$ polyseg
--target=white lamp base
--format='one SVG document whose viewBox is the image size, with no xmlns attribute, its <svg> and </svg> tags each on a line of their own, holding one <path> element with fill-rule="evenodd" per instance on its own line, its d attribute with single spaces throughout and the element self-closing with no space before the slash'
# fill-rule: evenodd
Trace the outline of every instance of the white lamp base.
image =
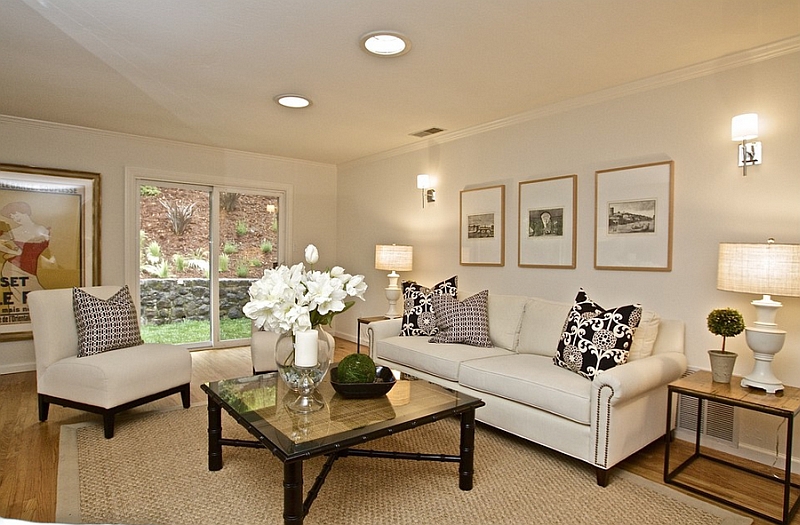
<svg viewBox="0 0 800 525">
<path fill-rule="evenodd" d="M 401 309 L 398 307 L 397 303 L 403 291 L 398 287 L 390 287 L 385 288 L 385 292 L 389 305 L 389 307 L 384 317 L 390 318 L 394 318 L 401 317 L 403 313 Z"/>
<path fill-rule="evenodd" d="M 769 393 L 775 393 L 784 388 L 782 382 L 773 374 L 771 366 L 774 357 L 782 348 L 786 335 L 785 331 L 768 328 L 745 328 L 746 342 L 753 352 L 755 361 L 754 369 L 740 381 L 742 386 L 762 389 Z"/>
</svg>

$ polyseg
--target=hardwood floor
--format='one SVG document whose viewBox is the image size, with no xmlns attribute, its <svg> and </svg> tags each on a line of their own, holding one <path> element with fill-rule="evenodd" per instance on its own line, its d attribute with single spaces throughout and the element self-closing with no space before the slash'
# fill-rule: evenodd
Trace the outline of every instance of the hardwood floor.
<svg viewBox="0 0 800 525">
<path fill-rule="evenodd" d="M 59 430 L 61 425 L 89 421 L 102 422 L 100 417 L 80 411 L 51 405 L 48 422 L 38 422 L 35 372 L 0 375 L 0 491 L 0 517 L 42 522 L 53 521 L 55 516 L 57 474 L 59 449 Z M 200 387 L 201 383 L 226 378 L 245 376 L 252 373 L 249 346 L 231 349 L 209 350 L 192 352 L 193 370 L 191 389 L 191 404 L 205 404 L 205 396 Z M 621 467 L 662 485 L 664 446 L 659 441 L 647 447 L 624 462 Z M 748 504 L 775 499 L 765 491 L 752 489 L 749 483 L 738 481 L 740 477 L 733 477 L 718 473 L 711 469 L 703 469 L 698 479 L 702 482 L 725 487 L 731 491 L 730 498 L 736 497 L 734 493 L 750 494 L 746 500 L 736 499 Z M 175 395 L 134 409 L 130 412 L 144 412 L 180 405 L 180 396 Z M 355 352 L 355 343 L 337 339 L 335 360 L 340 360 L 346 354 Z M 673 447 L 675 456 L 691 453 L 691 447 L 687 442 L 676 441 Z M 755 518 L 754 525 L 766 525 L 767 521 Z"/>
</svg>

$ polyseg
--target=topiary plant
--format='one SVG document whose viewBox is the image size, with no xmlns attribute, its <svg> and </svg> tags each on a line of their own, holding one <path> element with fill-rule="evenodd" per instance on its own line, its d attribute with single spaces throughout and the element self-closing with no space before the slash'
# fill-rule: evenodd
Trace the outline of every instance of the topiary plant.
<svg viewBox="0 0 800 525">
<path fill-rule="evenodd" d="M 709 331 L 715 335 L 722 336 L 723 340 L 721 352 L 725 352 L 725 343 L 727 337 L 734 337 L 744 331 L 745 327 L 745 322 L 740 312 L 732 308 L 723 308 L 721 309 L 715 309 L 710 312 L 707 318 L 707 324 Z"/>
</svg>

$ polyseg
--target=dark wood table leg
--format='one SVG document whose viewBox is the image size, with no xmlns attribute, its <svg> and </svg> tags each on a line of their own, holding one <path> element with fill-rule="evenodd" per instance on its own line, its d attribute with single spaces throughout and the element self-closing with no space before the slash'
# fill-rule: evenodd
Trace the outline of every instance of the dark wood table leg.
<svg viewBox="0 0 800 525">
<path fill-rule="evenodd" d="M 219 404 L 212 400 L 211 396 L 209 396 L 207 409 L 208 413 L 208 467 L 209 471 L 220 471 L 223 465 L 222 452 L 222 447 L 220 443 L 221 434 L 222 430 L 221 425 L 221 409 Z"/>
<path fill-rule="evenodd" d="M 293 461 L 284 464 L 284 525 L 302 525 L 304 519 L 303 468 L 303 461 Z"/>
<path fill-rule="evenodd" d="M 474 409 L 461 413 L 460 461 L 459 464 L 459 488 L 467 492 L 473 488 L 474 456 L 475 416 L 475 410 Z"/>
</svg>

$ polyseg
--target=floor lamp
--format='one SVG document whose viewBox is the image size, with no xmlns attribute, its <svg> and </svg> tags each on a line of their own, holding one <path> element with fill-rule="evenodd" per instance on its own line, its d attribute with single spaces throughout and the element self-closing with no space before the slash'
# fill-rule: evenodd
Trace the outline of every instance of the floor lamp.
<svg viewBox="0 0 800 525">
<path fill-rule="evenodd" d="M 783 389 L 783 384 L 773 373 L 771 365 L 775 355 L 782 349 L 786 334 L 785 330 L 780 330 L 775 322 L 777 313 L 782 304 L 771 299 L 771 295 L 800 297 L 800 244 L 777 244 L 771 239 L 765 244 L 721 243 L 719 247 L 717 288 L 721 290 L 763 295 L 761 299 L 752 301 L 757 316 L 754 326 L 745 328 L 746 341 L 754 355 L 755 362 L 753 370 L 741 380 L 742 386 L 762 389 L 769 393 L 774 393 Z"/>
<path fill-rule="evenodd" d="M 389 270 L 389 286 L 385 289 L 386 297 L 389 303 L 389 308 L 385 315 L 388 318 L 396 318 L 403 315 L 402 309 L 398 308 L 397 303 L 402 294 L 402 290 L 398 283 L 399 276 L 398 271 L 412 271 L 413 246 L 403 245 L 396 245 L 376 245 L 375 254 L 375 268 L 379 270 Z"/>
</svg>

